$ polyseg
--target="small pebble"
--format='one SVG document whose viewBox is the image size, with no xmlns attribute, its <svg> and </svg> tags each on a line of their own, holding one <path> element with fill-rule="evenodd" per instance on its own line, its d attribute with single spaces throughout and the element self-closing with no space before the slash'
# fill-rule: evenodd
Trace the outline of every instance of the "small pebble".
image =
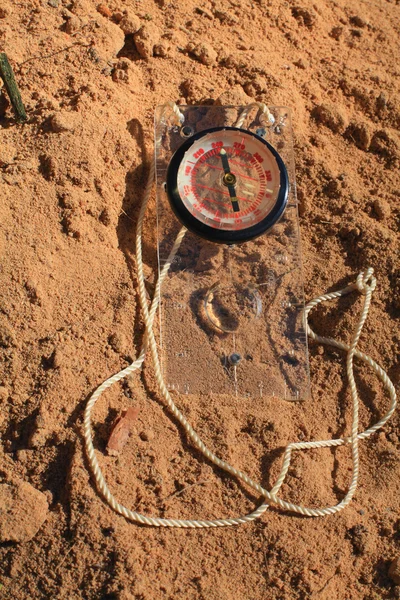
<svg viewBox="0 0 400 600">
<path fill-rule="evenodd" d="M 186 47 L 186 50 L 200 62 L 208 66 L 216 63 L 217 59 L 217 53 L 212 46 L 206 43 L 201 43 L 197 44 L 193 42 L 189 42 Z"/>
<path fill-rule="evenodd" d="M 134 421 L 135 423 L 140 410 L 136 407 L 131 407 L 122 413 L 122 415 L 115 421 L 107 446 L 107 451 L 110 456 L 118 456 L 127 442 L 131 433 Z"/>
<path fill-rule="evenodd" d="M 389 218 L 391 214 L 391 208 L 389 203 L 385 200 L 381 198 L 379 198 L 374 201 L 373 205 L 374 211 L 376 214 L 379 220 L 383 221 Z"/>
<path fill-rule="evenodd" d="M 59 4 L 59 0 L 48 0 L 48 5 L 49 5 L 54 8 L 58 8 Z"/>
<path fill-rule="evenodd" d="M 69 131 L 73 131 L 75 127 L 75 121 L 74 117 L 70 113 L 64 112 L 56 113 L 50 117 L 50 127 L 53 132 L 58 133 Z"/>
<path fill-rule="evenodd" d="M 66 23 L 65 28 L 66 33 L 70 34 L 70 35 L 78 31 L 81 27 L 81 20 L 76 16 L 72 16 L 72 17 L 68 19 Z"/>
<path fill-rule="evenodd" d="M 40 413 L 36 417 L 33 429 L 29 435 L 28 444 L 28 448 L 32 449 L 35 448 L 39 448 L 44 446 L 49 436 L 49 429 L 47 426 L 48 420 L 48 416 L 46 411 L 43 408 Z"/>
<path fill-rule="evenodd" d="M 116 332 L 111 335 L 109 339 L 109 343 L 113 350 L 118 353 L 120 354 L 124 354 L 127 352 L 128 346 L 127 338 L 126 337 L 123 333 L 119 332 Z"/>
<path fill-rule="evenodd" d="M 48 503 L 45 495 L 36 489 L 27 482 L 17 479 L 12 479 L 4 483 L 0 484 L 0 504 L 1 508 L 0 531 L 0 543 L 9 542 L 26 542 L 32 539 L 46 520 L 48 512 Z"/>
<path fill-rule="evenodd" d="M 302 58 L 300 58 L 300 59 L 294 62 L 294 65 L 301 69 L 306 70 L 308 67 L 309 69 L 309 63 Z"/>
<path fill-rule="evenodd" d="M 97 11 L 103 16 L 107 18 L 111 18 L 113 13 L 112 12 L 108 7 L 106 4 L 99 4 L 97 7 Z"/>
<path fill-rule="evenodd" d="M 158 29 L 152 22 L 147 23 L 137 31 L 134 36 L 135 45 L 138 52 L 141 57 L 147 59 L 153 56 L 154 48 L 158 43 L 160 38 L 160 33 Z"/>
<path fill-rule="evenodd" d="M 154 56 L 157 56 L 163 58 L 169 57 L 168 56 L 170 52 L 170 46 L 164 41 L 159 44 L 155 45 L 154 48 L 153 52 Z"/>
<path fill-rule="evenodd" d="M 141 25 L 140 20 L 138 16 L 128 11 L 128 13 L 122 17 L 118 23 L 120 27 L 126 36 L 127 35 L 134 34 L 139 31 Z"/>
</svg>

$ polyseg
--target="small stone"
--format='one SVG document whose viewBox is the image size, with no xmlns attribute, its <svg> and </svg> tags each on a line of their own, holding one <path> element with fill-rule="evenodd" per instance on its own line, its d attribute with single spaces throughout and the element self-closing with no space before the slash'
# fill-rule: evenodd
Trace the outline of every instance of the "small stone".
<svg viewBox="0 0 400 600">
<path fill-rule="evenodd" d="M 59 0 L 48 0 L 48 5 L 54 8 L 58 8 L 59 4 Z"/>
<path fill-rule="evenodd" d="M 18 479 L 14 479 L 0 485 L 0 511 L 1 515 L 0 524 L 0 542 L 26 542 L 32 539 L 46 520 L 48 512 L 48 503 L 45 495 L 26 482 Z"/>
<path fill-rule="evenodd" d="M 309 68 L 309 63 L 302 58 L 300 58 L 300 59 L 294 62 L 294 65 L 301 69 L 305 70 Z"/>
<path fill-rule="evenodd" d="M 385 92 L 381 92 L 378 97 L 376 101 L 376 106 L 378 111 L 381 111 L 385 109 L 387 105 L 387 99 L 385 94 L 383 93 Z"/>
<path fill-rule="evenodd" d="M 169 56 L 171 48 L 169 44 L 168 44 L 164 41 L 161 42 L 161 43 L 154 46 L 153 54 L 158 57 L 165 58 Z"/>
<path fill-rule="evenodd" d="M 75 121 L 74 117 L 70 113 L 64 112 L 54 113 L 50 118 L 50 127 L 53 132 L 58 133 L 69 131 L 73 131 L 75 127 Z"/>
<path fill-rule="evenodd" d="M 135 45 L 138 52 L 141 57 L 147 59 L 153 56 L 154 48 L 158 43 L 160 38 L 160 33 L 158 29 L 152 22 L 147 23 L 140 28 L 134 36 Z"/>
<path fill-rule="evenodd" d="M 138 16 L 130 12 L 129 12 L 123 16 L 119 22 L 119 26 L 123 31 L 125 35 L 136 34 L 134 33 L 138 32 L 141 26 L 140 20 Z"/>
<path fill-rule="evenodd" d="M 373 205 L 374 211 L 376 214 L 379 220 L 383 221 L 389 218 L 390 218 L 391 212 L 391 208 L 389 203 L 385 200 L 381 198 L 379 198 L 374 201 Z"/>
<path fill-rule="evenodd" d="M 99 4 L 97 7 L 97 11 L 103 16 L 107 18 L 111 18 L 113 13 L 112 12 L 106 4 Z"/>
<path fill-rule="evenodd" d="M 68 19 L 66 23 L 65 28 L 66 33 L 70 34 L 70 35 L 76 32 L 80 29 L 82 24 L 80 19 L 76 16 L 75 15 Z"/>
<path fill-rule="evenodd" d="M 28 445 L 29 449 L 43 447 L 48 439 L 49 434 L 49 430 L 47 426 L 48 418 L 47 412 L 42 408 L 35 420 L 33 430 L 32 430 L 28 440 Z"/>
<path fill-rule="evenodd" d="M 110 336 L 109 341 L 110 345 L 114 351 L 120 354 L 124 354 L 127 352 L 128 346 L 127 340 L 126 336 L 122 333 L 118 332 L 115 332 Z"/>
<path fill-rule="evenodd" d="M 347 126 L 347 118 L 345 113 L 342 108 L 336 105 L 332 104 L 323 104 L 316 106 L 312 113 L 312 115 L 316 122 L 324 125 L 330 129 L 335 133 L 343 133 Z"/>
<path fill-rule="evenodd" d="M 186 47 L 186 50 L 192 55 L 200 62 L 208 66 L 217 63 L 217 53 L 212 46 L 206 43 L 201 43 L 197 44 L 193 42 L 189 42 Z"/>
<path fill-rule="evenodd" d="M 99 26 L 96 30 L 95 48 L 92 48 L 97 54 L 100 59 L 106 62 L 118 55 L 118 54 L 125 44 L 125 36 L 119 25 L 104 17 L 100 16 L 97 19 Z M 111 73 L 110 65 L 104 65 L 103 70 L 104 73 Z"/>
<path fill-rule="evenodd" d="M 398 585 L 400 585 L 400 556 L 397 556 L 392 562 L 389 568 L 389 575 L 394 582 Z"/>
<path fill-rule="evenodd" d="M 132 430 L 133 424 L 137 419 L 140 410 L 136 407 L 131 407 L 122 413 L 122 415 L 115 421 L 107 446 L 107 451 L 110 456 L 118 456 L 128 440 Z"/>
</svg>

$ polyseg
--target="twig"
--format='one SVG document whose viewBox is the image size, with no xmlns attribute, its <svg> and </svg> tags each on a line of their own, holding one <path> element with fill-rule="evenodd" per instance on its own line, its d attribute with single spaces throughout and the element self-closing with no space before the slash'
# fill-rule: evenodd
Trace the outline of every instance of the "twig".
<svg viewBox="0 0 400 600">
<path fill-rule="evenodd" d="M 38 55 L 31 57 L 28 59 L 19 64 L 19 68 L 32 61 L 39 59 L 47 59 L 57 55 L 63 52 L 65 52 L 77 46 L 86 47 L 90 47 L 94 44 L 91 43 L 77 42 L 73 44 L 65 47 L 53 53 L 46 55 Z"/>
<path fill-rule="evenodd" d="M 124 214 L 127 218 L 133 222 L 135 222 L 135 220 L 126 213 L 127 212 L 122 209 L 120 209 L 121 211 L 119 215 L 120 216 L 122 214 Z"/>
<path fill-rule="evenodd" d="M 21 123 L 27 120 L 27 117 L 24 106 L 14 75 L 13 71 L 5 53 L 0 53 L 0 76 L 4 83 L 5 88 L 9 96 L 17 121 Z"/>
</svg>

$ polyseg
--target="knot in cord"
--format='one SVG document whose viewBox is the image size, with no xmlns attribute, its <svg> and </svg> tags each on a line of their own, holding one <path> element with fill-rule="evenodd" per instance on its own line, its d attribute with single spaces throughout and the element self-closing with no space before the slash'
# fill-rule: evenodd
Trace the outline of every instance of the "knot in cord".
<svg viewBox="0 0 400 600">
<path fill-rule="evenodd" d="M 358 276 L 355 284 L 357 289 L 361 294 L 366 295 L 368 291 L 373 292 L 376 287 L 376 279 L 373 274 L 374 270 L 373 268 L 369 267 L 364 272 L 360 272 Z"/>
</svg>

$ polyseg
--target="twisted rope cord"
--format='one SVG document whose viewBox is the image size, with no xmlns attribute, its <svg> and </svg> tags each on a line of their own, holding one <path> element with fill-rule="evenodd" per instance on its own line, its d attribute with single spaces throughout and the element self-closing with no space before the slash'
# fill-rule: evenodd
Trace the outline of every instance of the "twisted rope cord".
<svg viewBox="0 0 400 600">
<path fill-rule="evenodd" d="M 242 112 L 237 122 L 234 126 L 240 128 L 251 111 L 256 108 L 258 109 L 258 116 L 260 123 L 263 127 L 269 127 L 275 123 L 275 119 L 266 104 L 261 102 L 255 102 L 248 105 Z"/>
<path fill-rule="evenodd" d="M 186 233 L 184 226 L 179 232 L 172 249 L 161 271 L 149 310 L 146 295 L 142 256 L 142 226 L 154 179 L 155 167 L 152 162 L 137 225 L 136 244 L 139 296 L 145 323 L 145 334 L 142 348 L 138 357 L 132 364 L 106 380 L 95 391 L 90 398 L 85 409 L 84 420 L 84 435 L 87 457 L 99 491 L 112 509 L 129 520 L 152 526 L 198 528 L 231 526 L 253 521 L 264 513 L 270 504 L 275 504 L 285 510 L 308 516 L 323 516 L 339 512 L 349 503 L 356 490 L 359 470 L 358 440 L 366 438 L 383 426 L 393 414 L 396 404 L 396 395 L 394 387 L 384 370 L 371 358 L 356 348 L 369 308 L 373 291 L 377 284 L 371 268 L 359 274 L 356 282 L 341 290 L 320 296 L 307 304 L 303 310 L 304 326 L 309 336 L 317 342 L 333 346 L 347 352 L 347 372 L 352 400 L 352 419 L 351 436 L 332 440 L 290 443 L 284 453 L 281 471 L 271 491 L 265 489 L 242 472 L 221 459 L 208 449 L 180 411 L 175 405 L 163 380 L 153 328 L 154 320 L 159 301 L 162 283 Z M 214 464 L 242 481 L 258 494 L 264 497 L 266 501 L 249 514 L 234 518 L 210 520 L 197 520 L 165 519 L 145 516 L 120 504 L 112 494 L 102 473 L 93 444 L 91 426 L 91 413 L 95 404 L 105 390 L 142 367 L 148 346 L 152 356 L 157 382 L 165 403 L 184 428 L 188 436 L 196 447 Z M 313 448 L 334 447 L 351 443 L 353 468 L 351 481 L 346 495 L 337 505 L 319 509 L 306 507 L 287 502 L 277 496 L 290 466 L 292 451 Z M 350 345 L 317 335 L 308 325 L 308 313 L 316 306 L 322 302 L 333 300 L 357 290 L 364 295 L 364 303 L 360 319 L 353 334 Z M 368 364 L 382 382 L 390 398 L 389 410 L 378 422 L 363 432 L 358 433 L 358 412 L 359 400 L 353 372 L 353 363 L 354 357 Z M 164 115 L 169 113 L 169 117 L 177 126 L 183 122 L 183 116 L 174 102 L 165 106 Z M 269 110 L 260 102 L 247 106 L 240 116 L 235 126 L 240 127 L 250 111 L 257 105 L 261 114 L 268 117 Z"/>
</svg>

